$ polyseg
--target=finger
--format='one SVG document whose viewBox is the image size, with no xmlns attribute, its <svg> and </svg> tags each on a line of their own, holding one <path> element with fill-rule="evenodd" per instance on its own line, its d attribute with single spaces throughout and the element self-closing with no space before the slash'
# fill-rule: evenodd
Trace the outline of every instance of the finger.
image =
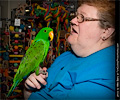
<svg viewBox="0 0 120 100">
<path fill-rule="evenodd" d="M 38 79 L 34 76 L 31 76 L 30 79 L 30 81 L 34 84 L 37 89 L 40 89 L 41 87 L 39 83 L 36 79 Z"/>
<path fill-rule="evenodd" d="M 29 89 L 29 86 L 33 88 L 37 88 L 36 87 L 28 78 L 25 82 L 25 87 Z"/>
<path fill-rule="evenodd" d="M 44 66 L 43 69 L 46 73 L 47 69 L 46 66 L 45 68 Z"/>
<path fill-rule="evenodd" d="M 47 71 L 46 78 L 48 77 L 48 73 Z"/>
<path fill-rule="evenodd" d="M 47 83 L 45 80 L 41 75 L 41 73 L 38 77 L 37 75 L 36 78 L 41 84 L 46 85 Z"/>
</svg>

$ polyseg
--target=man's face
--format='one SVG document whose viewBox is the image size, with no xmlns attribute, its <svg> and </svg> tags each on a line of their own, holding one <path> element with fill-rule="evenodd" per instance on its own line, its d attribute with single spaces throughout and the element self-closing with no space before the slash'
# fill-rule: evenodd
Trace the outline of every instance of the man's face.
<svg viewBox="0 0 120 100">
<path fill-rule="evenodd" d="M 71 21 L 71 33 L 69 37 L 68 38 L 68 42 L 72 45 L 70 46 L 74 48 L 74 46 L 79 46 L 79 49 L 90 49 L 93 45 L 97 45 L 100 42 L 101 38 L 101 34 L 103 33 L 103 29 L 101 27 L 100 29 L 99 22 L 100 21 L 85 21 L 81 23 L 78 22 L 79 15 L 81 14 L 86 18 L 92 18 L 99 19 L 97 15 L 97 8 L 95 8 L 95 7 L 84 4 L 78 8 L 77 11 L 77 15 L 78 17 L 73 18 Z"/>
</svg>

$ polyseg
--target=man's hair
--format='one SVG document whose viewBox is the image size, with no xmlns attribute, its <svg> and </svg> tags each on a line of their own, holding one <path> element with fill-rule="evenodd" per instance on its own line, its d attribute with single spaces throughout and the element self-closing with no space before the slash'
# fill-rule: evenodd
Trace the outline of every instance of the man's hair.
<svg viewBox="0 0 120 100">
<path fill-rule="evenodd" d="M 92 6 L 96 8 L 97 8 L 98 12 L 97 14 L 98 14 L 99 19 L 102 19 L 106 21 L 104 22 L 105 21 L 100 21 L 100 27 L 105 29 L 110 28 L 110 27 L 115 28 L 115 0 L 78 0 L 78 6 L 83 5 L 81 4 L 86 4 L 90 6 Z M 115 40 L 115 30 L 112 35 L 112 38 L 111 39 L 114 44 Z"/>
</svg>

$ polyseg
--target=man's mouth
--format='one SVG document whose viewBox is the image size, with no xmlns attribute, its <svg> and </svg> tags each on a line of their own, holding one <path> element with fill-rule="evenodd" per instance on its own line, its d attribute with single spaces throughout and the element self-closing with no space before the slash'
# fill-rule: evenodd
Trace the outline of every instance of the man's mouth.
<svg viewBox="0 0 120 100">
<path fill-rule="evenodd" d="M 78 34 L 78 33 L 73 27 L 71 32 Z"/>
</svg>

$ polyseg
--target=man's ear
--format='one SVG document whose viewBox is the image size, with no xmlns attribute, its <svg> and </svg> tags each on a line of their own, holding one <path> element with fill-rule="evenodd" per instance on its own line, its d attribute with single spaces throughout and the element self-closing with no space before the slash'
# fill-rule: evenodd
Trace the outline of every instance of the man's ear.
<svg viewBox="0 0 120 100">
<path fill-rule="evenodd" d="M 102 35 L 102 37 L 105 37 L 105 39 L 109 38 L 113 33 L 115 30 L 116 29 L 111 27 L 106 29 L 105 29 Z"/>
</svg>

